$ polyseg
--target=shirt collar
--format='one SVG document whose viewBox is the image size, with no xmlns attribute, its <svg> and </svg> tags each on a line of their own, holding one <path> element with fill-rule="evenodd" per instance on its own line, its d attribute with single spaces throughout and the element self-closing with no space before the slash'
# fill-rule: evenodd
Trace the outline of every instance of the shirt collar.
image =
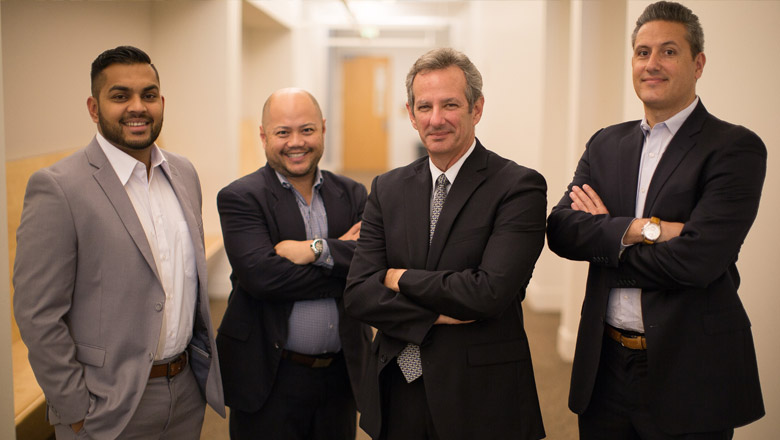
<svg viewBox="0 0 780 440">
<path fill-rule="evenodd" d="M 458 173 L 467 158 L 468 158 L 475 148 L 476 144 L 476 137 L 467 152 L 446 171 L 444 173 L 450 183 L 453 184 Z M 434 185 L 439 176 L 442 174 L 442 171 L 434 165 L 432 161 L 429 156 L 429 167 Z"/>
<path fill-rule="evenodd" d="M 658 123 L 665 125 L 673 137 L 695 108 L 699 101 L 699 97 L 697 95 L 693 102 L 687 107 L 665 121 Z M 647 122 L 646 117 L 643 117 L 640 126 L 646 136 L 651 132 L 651 128 Z"/>
<path fill-rule="evenodd" d="M 99 132 L 96 135 L 96 140 L 113 168 L 122 185 L 126 185 L 134 171 L 139 164 L 145 169 L 145 165 L 141 162 L 131 156 L 113 145 Z M 151 169 L 160 166 L 167 175 L 170 175 L 169 165 L 162 152 L 156 144 L 153 144 L 151 150 Z"/>
<path fill-rule="evenodd" d="M 278 171 L 274 170 L 275 173 L 281 185 L 286 189 L 294 189 L 292 185 L 285 176 L 279 173 Z M 321 170 L 317 168 L 314 181 L 313 190 L 319 190 L 323 182 L 323 178 Z"/>
</svg>

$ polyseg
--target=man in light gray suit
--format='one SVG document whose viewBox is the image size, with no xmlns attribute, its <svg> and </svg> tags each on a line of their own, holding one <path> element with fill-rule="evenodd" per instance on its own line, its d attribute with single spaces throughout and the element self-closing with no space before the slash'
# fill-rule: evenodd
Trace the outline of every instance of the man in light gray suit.
<svg viewBox="0 0 780 440">
<path fill-rule="evenodd" d="M 164 104 L 157 72 L 146 53 L 136 48 L 123 46 L 103 52 L 92 64 L 92 94 L 86 104 L 99 132 L 87 147 L 30 177 L 26 192 L 14 268 L 14 311 L 23 341 L 28 346 L 30 363 L 48 402 L 48 421 L 54 425 L 57 439 L 197 439 L 200 435 L 206 401 L 224 417 L 223 392 L 208 305 L 199 180 L 193 165 L 183 157 L 161 150 L 154 142 L 161 131 Z"/>
</svg>

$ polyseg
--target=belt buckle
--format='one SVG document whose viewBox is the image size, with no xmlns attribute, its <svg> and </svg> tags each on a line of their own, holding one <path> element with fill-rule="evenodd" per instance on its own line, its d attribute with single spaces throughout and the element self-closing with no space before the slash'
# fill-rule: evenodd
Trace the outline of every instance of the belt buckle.
<svg viewBox="0 0 780 440">
<path fill-rule="evenodd" d="M 179 358 L 167 364 L 167 370 L 166 375 L 168 379 L 172 378 L 178 374 L 183 370 L 186 360 L 186 354 L 182 354 Z"/>
<path fill-rule="evenodd" d="M 332 362 L 333 358 L 315 358 L 315 359 L 311 366 L 313 368 L 324 368 L 329 366 Z"/>
</svg>

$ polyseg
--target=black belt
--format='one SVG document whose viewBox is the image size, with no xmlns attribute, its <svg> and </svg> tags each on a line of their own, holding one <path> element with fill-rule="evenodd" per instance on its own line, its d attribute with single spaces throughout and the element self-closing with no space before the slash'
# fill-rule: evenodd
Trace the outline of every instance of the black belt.
<svg viewBox="0 0 780 440">
<path fill-rule="evenodd" d="M 324 368 L 330 366 L 331 364 L 338 354 L 329 354 L 314 356 L 301 354 L 299 353 L 287 350 L 282 350 L 282 358 L 312 368 Z"/>
</svg>

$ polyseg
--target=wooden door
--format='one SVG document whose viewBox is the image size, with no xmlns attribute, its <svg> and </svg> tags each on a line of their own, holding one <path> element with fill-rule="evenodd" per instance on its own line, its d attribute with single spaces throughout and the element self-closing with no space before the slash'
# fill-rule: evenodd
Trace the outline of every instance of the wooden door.
<svg viewBox="0 0 780 440">
<path fill-rule="evenodd" d="M 342 87 L 343 93 L 343 166 L 345 172 L 364 172 L 376 174 L 387 171 L 388 143 L 388 129 L 389 71 L 389 60 L 385 57 L 375 57 L 362 56 L 346 58 L 342 61 L 343 81 Z"/>
</svg>

